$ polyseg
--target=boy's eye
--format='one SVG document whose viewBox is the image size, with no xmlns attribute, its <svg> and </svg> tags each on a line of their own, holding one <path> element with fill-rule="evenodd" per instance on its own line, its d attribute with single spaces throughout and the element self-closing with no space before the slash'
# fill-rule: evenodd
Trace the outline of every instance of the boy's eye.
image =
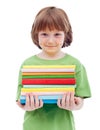
<svg viewBox="0 0 100 130">
<path fill-rule="evenodd" d="M 41 36 L 48 36 L 48 34 L 46 33 L 42 33 Z"/>
<path fill-rule="evenodd" d="M 55 36 L 61 36 L 61 34 L 60 33 L 56 33 Z"/>
</svg>

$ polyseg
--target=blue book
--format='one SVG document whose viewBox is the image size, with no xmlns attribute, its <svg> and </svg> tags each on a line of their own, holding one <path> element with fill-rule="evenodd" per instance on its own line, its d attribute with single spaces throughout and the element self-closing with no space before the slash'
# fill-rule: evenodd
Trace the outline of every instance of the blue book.
<svg viewBox="0 0 100 130">
<path fill-rule="evenodd" d="M 61 99 L 62 97 L 62 95 L 45 95 L 43 96 L 38 96 L 39 99 L 42 99 L 43 103 L 48 104 L 56 104 L 58 99 Z M 20 96 L 20 103 L 23 105 L 25 105 L 26 101 L 26 96 Z"/>
</svg>

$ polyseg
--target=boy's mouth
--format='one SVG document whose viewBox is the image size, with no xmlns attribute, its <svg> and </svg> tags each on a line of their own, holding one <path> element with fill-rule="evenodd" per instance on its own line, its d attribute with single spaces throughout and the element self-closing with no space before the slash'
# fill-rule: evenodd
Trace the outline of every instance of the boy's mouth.
<svg viewBox="0 0 100 130">
<path fill-rule="evenodd" d="M 46 47 L 57 47 L 57 45 L 49 46 L 46 45 Z"/>
</svg>

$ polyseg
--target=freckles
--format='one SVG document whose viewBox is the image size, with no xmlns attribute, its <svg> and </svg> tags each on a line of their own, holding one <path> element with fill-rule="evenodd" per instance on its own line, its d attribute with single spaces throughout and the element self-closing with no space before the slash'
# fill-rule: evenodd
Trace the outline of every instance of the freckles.
<svg viewBox="0 0 100 130">
<path fill-rule="evenodd" d="M 64 42 L 65 41 L 59 41 L 59 45 L 61 45 L 62 46 Z"/>
<path fill-rule="evenodd" d="M 59 44 L 60 43 L 63 43 L 64 42 L 64 38 L 60 39 L 58 39 Z"/>
<path fill-rule="evenodd" d="M 44 42 L 46 41 L 41 38 L 38 39 L 39 44 L 41 44 L 46 43 Z"/>
<path fill-rule="evenodd" d="M 42 45 L 43 41 L 40 39 L 38 39 L 38 44 L 41 45 Z"/>
<path fill-rule="evenodd" d="M 42 39 L 41 41 L 41 38 L 38 38 L 38 42 L 41 43 Z"/>
</svg>

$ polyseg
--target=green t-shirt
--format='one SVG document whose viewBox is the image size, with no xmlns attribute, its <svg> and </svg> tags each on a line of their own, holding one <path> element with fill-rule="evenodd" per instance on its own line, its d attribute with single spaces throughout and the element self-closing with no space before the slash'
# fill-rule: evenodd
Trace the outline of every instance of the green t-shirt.
<svg viewBox="0 0 100 130">
<path fill-rule="evenodd" d="M 55 104 L 44 104 L 43 107 L 36 110 L 30 112 L 26 111 L 25 113 L 23 126 L 23 130 L 75 130 L 74 121 L 73 115 L 71 111 L 65 110 L 60 108 Z M 48 60 L 42 59 L 36 56 L 37 55 L 32 56 L 24 61 L 22 65 L 21 66 L 19 74 L 18 85 L 16 100 L 17 100 L 21 97 L 20 96 L 22 85 L 21 80 L 22 82 L 21 69 L 24 64 L 25 65 L 76 65 L 75 74 L 76 81 L 75 96 L 83 97 L 84 98 L 91 97 L 91 93 L 85 68 L 84 67 L 80 62 L 79 60 L 72 56 L 68 54 L 67 53 L 64 57 L 56 60 Z"/>
</svg>

